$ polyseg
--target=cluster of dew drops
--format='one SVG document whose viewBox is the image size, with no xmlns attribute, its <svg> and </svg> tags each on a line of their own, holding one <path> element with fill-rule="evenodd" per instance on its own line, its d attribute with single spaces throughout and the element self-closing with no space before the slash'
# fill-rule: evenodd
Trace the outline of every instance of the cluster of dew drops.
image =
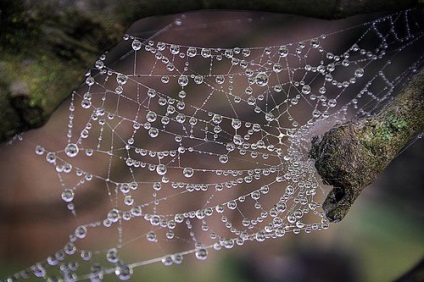
<svg viewBox="0 0 424 282">
<path fill-rule="evenodd" d="M 309 48 L 323 54 L 328 63 L 322 62 L 315 66 L 304 64 L 301 71 L 314 73 L 324 78 L 324 84 L 318 88 L 317 94 L 305 81 L 289 81 L 303 96 L 324 106 L 324 112 L 315 108 L 311 114 L 311 121 L 330 116 L 328 110 L 337 106 L 338 102 L 337 98 L 326 99 L 325 95 L 329 87 L 344 90 L 364 77 L 366 62 L 384 58 L 388 45 L 381 34 L 381 44 L 376 50 L 370 51 L 353 44 L 343 55 L 337 55 L 323 50 L 320 43 L 326 36 L 288 45 L 263 48 L 263 53 L 270 58 L 276 53 L 277 62 L 269 60 L 258 70 L 252 70 L 248 59 L 252 51 L 248 48 L 210 48 L 188 47 L 160 42 L 149 41 L 145 43 L 136 38 L 125 34 L 124 40 L 132 40 L 131 47 L 135 52 L 143 49 L 153 54 L 172 71 L 175 67 L 160 51 L 166 51 L 182 59 L 200 56 L 206 59 L 213 57 L 218 61 L 229 59 L 232 65 L 241 67 L 248 82 L 243 97 L 233 94 L 231 84 L 228 89 L 236 104 L 245 101 L 248 105 L 253 106 L 254 112 L 263 114 L 268 123 L 278 120 L 271 112 L 262 110 L 256 100 L 265 99 L 260 95 L 254 98 L 252 86 L 269 87 L 275 93 L 280 93 L 284 90 L 282 84 L 270 85 L 271 78 L 286 70 L 281 61 L 291 55 L 304 59 L 302 53 Z M 185 105 L 183 101 L 187 94 L 183 89 L 178 94 L 179 100 L 162 98 L 157 100 L 160 106 L 176 103 L 177 110 L 172 105 L 172 114 L 180 111 L 175 117 L 176 122 L 183 124 L 188 121 L 192 129 L 202 122 L 213 125 L 215 135 L 212 140 L 205 140 L 214 142 L 220 132 L 219 124 L 225 119 L 231 119 L 231 125 L 235 132 L 243 126 L 250 127 L 249 136 L 233 135 L 231 141 L 224 146 L 229 153 L 239 148 L 239 155 L 245 155 L 247 148 L 251 149 L 253 159 L 257 156 L 255 149 L 264 148 L 282 158 L 288 172 L 281 176 L 276 177 L 276 182 L 287 182 L 296 183 L 295 187 L 288 185 L 283 195 L 268 213 L 262 214 L 255 220 L 243 219 L 241 223 L 245 228 L 261 222 L 270 215 L 274 221 L 262 230 L 252 234 L 245 232 L 232 232 L 239 236 L 235 239 L 225 239 L 207 247 L 197 242 L 195 248 L 186 252 L 163 256 L 157 260 L 166 265 L 180 264 L 185 254 L 194 253 L 197 259 L 204 260 L 208 255 L 208 247 L 218 250 L 223 246 L 230 249 L 235 245 L 242 245 L 246 240 L 262 241 L 266 239 L 284 236 L 286 229 L 279 215 L 288 210 L 287 201 L 297 196 L 297 202 L 308 207 L 296 209 L 286 215 L 287 222 L 293 227 L 290 231 L 298 235 L 301 229 L 308 233 L 314 230 L 327 229 L 329 222 L 321 215 L 321 223 L 306 224 L 300 220 L 307 212 L 316 210 L 320 205 L 312 200 L 319 182 L 305 183 L 299 180 L 302 174 L 313 174 L 313 163 L 304 161 L 304 148 L 299 145 L 303 134 L 313 122 L 302 126 L 304 130 L 289 130 L 287 134 L 290 149 L 285 156 L 274 144 L 267 144 L 262 140 L 251 144 L 247 143 L 251 136 L 263 130 L 262 126 L 256 123 L 247 123 L 235 118 L 229 118 L 216 113 L 210 113 L 211 121 L 199 121 L 196 117 L 183 115 Z M 117 267 L 105 270 L 100 264 L 94 263 L 87 278 L 93 281 L 101 281 L 105 274 L 114 273 L 121 280 L 127 280 L 131 278 L 135 264 L 125 264 L 120 260 L 117 247 L 106 250 L 106 260 Z M 87 236 L 87 226 L 81 225 L 76 228 L 71 241 L 67 243 L 63 249 L 47 259 L 47 264 L 51 266 L 57 265 L 68 255 L 73 255 L 78 252 L 74 242 Z M 123 213 L 117 209 L 110 210 L 103 224 L 108 227 L 122 218 L 126 220 L 143 214 L 140 206 L 134 206 L 129 213 Z M 183 214 L 176 214 L 174 219 L 164 223 L 169 229 L 193 216 L 202 219 L 214 213 L 212 206 L 204 209 Z M 36 146 L 36 155 L 45 155 L 48 163 L 54 164 L 58 173 L 69 173 L 72 169 L 72 165 L 65 162 L 57 162 L 56 152 L 48 152 L 41 146 Z M 155 122 L 160 115 L 151 109 L 145 115 L 147 121 L 144 125 L 134 121 L 134 131 L 144 126 L 151 138 L 156 138 L 160 133 L 160 129 L 145 125 Z M 280 168 L 272 167 L 266 169 L 254 171 L 237 183 L 227 182 L 228 186 L 251 182 L 253 178 L 276 173 Z M 183 73 L 176 78 L 177 83 L 184 89 L 192 79 L 197 86 L 203 84 L 207 77 L 203 75 L 188 75 Z M 65 281 L 75 281 L 82 278 L 75 275 L 79 263 L 69 262 L 61 268 Z M 223 213 L 224 209 L 235 210 L 238 202 L 246 201 L 244 196 L 213 207 L 217 213 Z M 350 79 L 339 81 L 333 77 L 337 68 L 353 66 Z M 269 192 L 270 186 L 264 185 L 248 194 L 260 209 L 259 198 Z M 61 195 L 69 210 L 73 211 L 74 189 L 66 187 Z M 75 159 L 81 151 L 77 143 L 68 142 L 64 150 L 67 157 Z M 121 73 L 116 73 L 116 80 L 118 85 L 114 91 L 118 95 L 122 94 L 129 77 Z M 47 278 L 46 268 L 41 262 L 32 266 L 30 270 L 36 277 Z M 162 178 L 162 182 L 167 183 L 167 167 L 164 163 L 151 166 Z M 104 63 L 107 56 L 103 55 L 95 62 L 95 68 L 104 74 L 108 71 Z M 372 85 L 368 83 L 364 88 L 349 104 L 356 110 L 357 100 L 364 94 L 374 96 L 366 89 Z M 213 76 L 216 85 L 222 85 L 233 78 L 231 74 Z M 86 92 L 81 102 L 81 108 L 86 109 L 92 108 L 91 93 Z M 137 182 L 120 184 L 120 190 L 125 194 L 137 188 Z M 181 167 L 183 177 L 192 178 L 197 169 L 191 167 Z M 149 215 L 151 226 L 162 225 L 163 219 L 157 215 Z M 85 261 L 90 261 L 93 256 L 92 251 L 80 250 L 80 257 Z M 229 154 L 218 154 L 218 160 L 222 165 L 230 161 Z M 157 242 L 158 238 L 152 230 L 145 235 L 148 242 Z M 186 186 L 190 191 L 208 189 L 208 184 L 191 186 Z M 125 163 L 129 167 L 136 167 L 141 165 L 128 156 Z M 95 78 L 88 74 L 85 83 L 89 87 L 96 83 Z M 194 148 L 179 147 L 177 152 L 166 151 L 172 156 Z M 286 101 L 294 106 L 299 102 L 300 94 Z M 70 105 L 71 110 L 68 137 L 72 128 L 74 104 Z M 85 180 L 90 181 L 94 176 L 89 173 L 78 170 L 77 174 L 81 175 L 85 173 Z M 148 89 L 147 96 L 153 99 L 158 93 L 153 89 Z M 104 109 L 94 109 L 96 118 L 105 114 Z M 218 175 L 223 173 L 239 175 L 237 170 L 224 172 L 220 170 L 215 170 Z M 163 75 L 159 80 L 165 84 L 170 82 L 169 75 Z M 90 128 L 84 128 L 81 133 L 81 138 L 87 138 Z M 164 126 L 169 123 L 169 117 L 163 115 L 161 121 Z M 223 216 L 222 221 L 232 231 L 231 223 Z M 29 272 L 21 272 L 18 277 L 29 278 Z M 93 155 L 94 149 L 84 149 L 87 156 Z M 223 183 L 215 184 L 217 192 L 223 189 Z M 133 138 L 128 138 L 127 143 L 129 148 L 135 142 Z M 160 190 L 160 182 L 154 182 L 154 189 Z M 126 197 L 127 205 L 133 204 L 130 197 Z M 169 231 L 166 236 L 170 239 L 175 235 Z M 174 140 L 181 142 L 182 136 L 177 135 Z M 262 158 L 267 159 L 269 155 L 261 152 Z M 213 239 L 219 239 L 217 234 L 212 234 Z M 143 149 L 137 148 L 138 153 L 143 154 Z M 180 183 L 171 183 L 178 188 Z M 346 111 L 347 107 L 341 107 L 341 111 Z M 380 98 L 374 97 L 378 104 Z M 293 127 L 299 126 L 293 121 Z M 281 136 L 276 136 L 280 141 L 281 146 Z M 187 64 L 184 71 L 188 70 Z"/>
</svg>

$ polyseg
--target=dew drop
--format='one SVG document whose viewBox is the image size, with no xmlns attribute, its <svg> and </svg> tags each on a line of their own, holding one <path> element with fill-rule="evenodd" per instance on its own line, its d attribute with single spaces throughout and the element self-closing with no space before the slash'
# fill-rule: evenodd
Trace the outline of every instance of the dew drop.
<svg viewBox="0 0 424 282">
<path fill-rule="evenodd" d="M 197 53 L 197 49 L 194 47 L 189 47 L 187 50 L 187 56 L 190 57 L 195 57 Z"/>
<path fill-rule="evenodd" d="M 330 99 L 328 102 L 328 106 L 331 107 L 335 107 L 337 103 L 336 99 Z"/>
<path fill-rule="evenodd" d="M 92 256 L 92 253 L 89 251 L 84 250 L 82 251 L 81 251 L 80 255 L 83 260 L 86 261 L 90 260 Z"/>
<path fill-rule="evenodd" d="M 41 146 L 37 145 L 35 149 L 35 153 L 38 155 L 43 155 L 45 151 L 45 149 Z"/>
<path fill-rule="evenodd" d="M 159 130 L 157 128 L 153 127 L 149 129 L 149 135 L 153 138 L 157 137 L 159 134 Z"/>
<path fill-rule="evenodd" d="M 127 80 L 128 80 L 128 76 L 120 73 L 121 74 L 118 74 L 116 78 L 117 82 L 119 85 L 123 85 L 126 84 Z"/>
<path fill-rule="evenodd" d="M 117 266 L 116 265 L 115 271 L 115 275 L 119 278 L 117 279 L 124 280 L 129 280 L 131 277 L 133 273 L 133 272 L 132 268 L 125 264 L 121 264 Z"/>
<path fill-rule="evenodd" d="M 241 121 L 237 119 L 233 119 L 231 125 L 232 123 L 232 127 L 235 129 L 239 129 L 241 127 L 242 123 Z"/>
<path fill-rule="evenodd" d="M 302 88 L 302 93 L 306 95 L 309 94 L 310 94 L 311 90 L 311 87 L 308 85 L 304 85 Z"/>
<path fill-rule="evenodd" d="M 87 109 L 91 107 L 91 101 L 87 99 L 83 99 L 81 102 L 81 107 L 85 109 Z"/>
<path fill-rule="evenodd" d="M 281 58 L 282 57 L 287 57 L 288 53 L 288 50 L 286 46 L 281 46 L 278 51 L 278 52 Z"/>
<path fill-rule="evenodd" d="M 201 53 L 202 57 L 207 58 L 209 58 L 211 55 L 211 49 L 209 48 L 202 48 Z"/>
<path fill-rule="evenodd" d="M 194 82 L 197 84 L 202 84 L 203 82 L 203 76 L 201 75 L 196 75 L 194 78 Z"/>
<path fill-rule="evenodd" d="M 284 68 L 280 65 L 282 64 L 276 63 L 273 65 L 273 71 L 277 73 L 281 72 L 283 69 Z"/>
<path fill-rule="evenodd" d="M 118 253 L 117 249 L 116 248 L 112 248 L 108 250 L 106 254 L 106 258 L 109 262 L 114 263 L 118 261 L 119 260 Z"/>
<path fill-rule="evenodd" d="M 190 167 L 185 167 L 183 170 L 183 175 L 188 178 L 192 177 L 194 174 L 194 169 Z"/>
<path fill-rule="evenodd" d="M 229 156 L 222 154 L 224 155 L 220 155 L 219 157 L 219 161 L 224 164 L 227 163 L 229 158 L 227 157 Z"/>
<path fill-rule="evenodd" d="M 74 143 L 70 143 L 70 145 L 69 143 L 65 149 L 65 152 L 67 156 L 71 157 L 75 157 L 78 154 L 79 150 L 78 146 L 75 144 Z"/>
<path fill-rule="evenodd" d="M 119 215 L 119 211 L 117 209 L 113 209 L 110 211 L 109 212 L 107 216 L 107 219 L 111 222 L 116 222 L 118 221 L 120 216 Z"/>
<path fill-rule="evenodd" d="M 314 39 L 312 39 L 310 43 L 313 49 L 314 48 L 318 48 L 320 44 L 319 40 L 316 38 Z"/>
<path fill-rule="evenodd" d="M 177 55 L 180 51 L 180 47 L 177 45 L 171 45 L 170 48 L 170 52 L 175 55 L 176 53 Z"/>
<path fill-rule="evenodd" d="M 62 193 L 61 195 L 62 199 L 66 202 L 71 202 L 74 198 L 74 191 L 71 189 L 65 189 Z"/>
<path fill-rule="evenodd" d="M 359 78 L 363 76 L 364 74 L 364 69 L 362 68 L 357 68 L 355 71 L 355 76 Z"/>
<path fill-rule="evenodd" d="M 181 75 L 178 79 L 178 81 L 179 85 L 184 87 L 185 86 L 188 84 L 188 77 L 185 75 Z"/>
<path fill-rule="evenodd" d="M 85 82 L 88 86 L 92 86 L 95 82 L 94 78 L 90 76 L 86 78 Z"/>
<path fill-rule="evenodd" d="M 142 44 L 138 39 L 134 39 L 136 40 L 133 40 L 132 45 L 133 50 L 137 51 L 141 49 L 142 45 Z"/>
<path fill-rule="evenodd" d="M 175 264 L 181 264 L 183 260 L 183 255 L 179 254 L 175 254 L 171 256 L 172 259 Z"/>
<path fill-rule="evenodd" d="M 162 263 L 166 266 L 172 265 L 173 264 L 173 260 L 172 260 L 171 256 L 167 256 L 163 258 L 162 259 Z"/>
<path fill-rule="evenodd" d="M 260 73 L 258 73 L 255 79 L 255 83 L 259 86 L 266 86 L 268 83 L 268 75 L 266 73 L 262 72 Z"/>
<path fill-rule="evenodd" d="M 208 253 L 206 249 L 204 248 L 199 248 L 201 249 L 197 249 L 195 253 L 196 258 L 200 260 L 204 260 L 207 259 Z"/>
<path fill-rule="evenodd" d="M 224 76 L 222 75 L 217 75 L 215 79 L 216 83 L 219 84 L 223 84 L 225 80 Z"/>
<path fill-rule="evenodd" d="M 155 233 L 156 232 L 151 231 L 147 233 L 146 236 L 147 240 L 150 242 L 155 242 L 157 241 L 157 237 Z"/>
<path fill-rule="evenodd" d="M 157 164 L 156 171 L 159 175 L 165 175 L 167 171 L 167 169 L 166 165 L 162 164 L 159 164 L 158 166 Z"/>
<path fill-rule="evenodd" d="M 75 235 L 76 237 L 81 239 L 85 238 L 87 234 L 87 230 L 86 226 L 78 226 L 75 231 Z"/>
</svg>

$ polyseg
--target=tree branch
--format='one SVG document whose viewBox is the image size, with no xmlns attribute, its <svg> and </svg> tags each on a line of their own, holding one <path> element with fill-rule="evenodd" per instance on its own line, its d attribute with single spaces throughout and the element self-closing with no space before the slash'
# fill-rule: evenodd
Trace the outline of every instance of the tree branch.
<svg viewBox="0 0 424 282">
<path fill-rule="evenodd" d="M 378 176 L 399 153 L 411 139 L 424 131 L 424 68 L 415 77 L 379 114 L 371 118 L 365 118 L 352 121 L 332 129 L 324 134 L 313 138 L 310 156 L 316 160 L 315 165 L 324 182 L 334 187 L 327 197 L 323 204 L 323 208 L 329 220 L 335 222 L 343 219 L 356 199 L 364 188 L 376 180 Z"/>
</svg>

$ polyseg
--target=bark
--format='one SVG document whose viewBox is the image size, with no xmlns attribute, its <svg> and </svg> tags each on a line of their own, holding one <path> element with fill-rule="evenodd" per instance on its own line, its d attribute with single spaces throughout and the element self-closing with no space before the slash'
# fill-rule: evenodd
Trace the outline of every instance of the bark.
<svg viewBox="0 0 424 282">
<path fill-rule="evenodd" d="M 414 78 L 379 114 L 371 118 L 355 120 L 334 128 L 322 135 L 313 138 L 310 156 L 316 160 L 315 165 L 324 182 L 334 187 L 327 197 L 323 204 L 323 208 L 329 221 L 337 222 L 343 219 L 356 199 L 364 188 L 376 180 L 378 176 L 399 153 L 411 139 L 424 131 L 424 68 Z"/>
<path fill-rule="evenodd" d="M 389 1 L 372 0 L 360 1 L 318 0 L 270 0 L 266 1 L 256 0 L 236 1 L 218 0 L 188 1 L 170 0 L 131 0 L 123 2 L 119 1 L 90 0 L 82 1 L 40 1 L 4 0 L 0 4 L 0 143 L 20 132 L 41 126 L 56 108 L 81 82 L 82 74 L 92 66 L 99 55 L 110 49 L 120 41 L 125 30 L 135 21 L 148 16 L 175 13 L 201 9 L 237 9 L 291 13 L 300 15 L 331 19 L 371 12 L 403 9 L 417 4 L 419 0 Z"/>
</svg>

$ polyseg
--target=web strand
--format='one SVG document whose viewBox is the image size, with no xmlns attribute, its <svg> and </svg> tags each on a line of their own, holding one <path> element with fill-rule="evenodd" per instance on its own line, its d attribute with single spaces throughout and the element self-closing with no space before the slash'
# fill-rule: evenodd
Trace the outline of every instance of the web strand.
<svg viewBox="0 0 424 282">
<path fill-rule="evenodd" d="M 412 12 L 408 10 L 334 32 L 296 42 L 273 46 L 224 48 L 187 45 L 161 41 L 157 38 L 176 29 L 189 31 L 194 27 L 183 23 L 190 18 L 179 18 L 156 33 L 145 38 L 131 33 L 124 36 L 125 51 L 113 68 L 107 65 L 107 55 L 101 56 L 86 76 L 84 85 L 72 94 L 69 102 L 66 143 L 60 151 L 37 144 L 36 153 L 56 171 L 61 197 L 77 223 L 74 232 L 62 250 L 9 279 L 60 277 L 66 281 L 92 280 L 97 282 L 110 273 L 122 280 L 129 280 L 136 268 L 159 262 L 165 265 L 180 264 L 186 256 L 193 255 L 200 260 L 206 259 L 209 252 L 285 236 L 327 229 L 330 225 L 321 208 L 321 203 L 328 191 L 322 184 L 308 155 L 311 137 L 332 126 L 354 118 L 374 115 L 423 64 L 422 54 L 410 57 L 422 44 L 423 33 Z M 83 194 L 90 189 L 105 198 L 89 221 L 81 221 L 78 208 Z M 83 241 L 103 233 L 109 235 L 100 248 L 88 248 Z M 149 245 L 152 251 L 140 254 L 134 260 L 128 255 L 133 245 Z M 340 39 L 348 39 L 347 47 L 331 50 L 331 43 Z"/>
</svg>

